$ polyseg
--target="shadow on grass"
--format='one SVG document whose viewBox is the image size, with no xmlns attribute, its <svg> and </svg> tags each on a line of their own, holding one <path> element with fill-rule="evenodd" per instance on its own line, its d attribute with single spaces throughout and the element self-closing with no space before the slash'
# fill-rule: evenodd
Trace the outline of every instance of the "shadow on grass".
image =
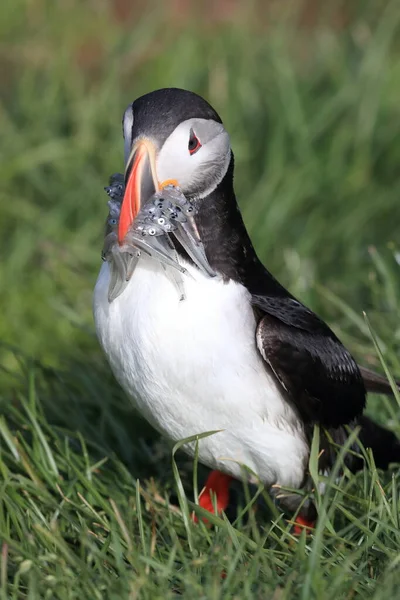
<svg viewBox="0 0 400 600">
<path fill-rule="evenodd" d="M 64 359 L 62 368 L 47 367 L 38 361 L 25 357 L 21 351 L 6 345 L 0 345 L 0 354 L 9 360 L 11 353 L 19 367 L 12 371 L 1 369 L 0 382 L 2 391 L 0 400 L 1 412 L 6 418 L 11 415 L 11 406 L 19 405 L 23 397 L 42 412 L 41 418 L 51 426 L 66 434 L 72 433 L 72 444 L 76 435 L 82 437 L 94 462 L 106 456 L 113 456 L 123 462 L 135 479 L 146 480 L 153 478 L 163 487 L 173 483 L 171 455 L 172 446 L 153 429 L 133 408 L 129 400 L 111 374 L 109 366 L 99 353 L 80 359 L 70 356 Z M 179 467 L 185 487 L 190 494 L 192 490 L 192 461 L 180 452 L 177 458 Z M 208 470 L 203 466 L 199 470 L 200 485 L 206 477 Z"/>
<path fill-rule="evenodd" d="M 156 489 L 167 491 L 172 504 L 178 504 L 171 458 L 172 445 L 155 431 L 133 408 L 129 400 L 113 377 L 106 362 L 99 353 L 79 360 L 70 356 L 64 360 L 63 368 L 48 367 L 23 355 L 20 351 L 9 346 L 0 345 L 1 353 L 12 353 L 20 368 L 13 371 L 2 370 L 0 382 L 3 391 L 0 400 L 1 413 L 9 419 L 13 428 L 12 405 L 19 407 L 23 398 L 40 413 L 40 418 L 63 436 L 67 435 L 75 452 L 82 452 L 82 438 L 89 453 L 91 462 L 95 463 L 105 457 L 112 457 L 122 462 L 135 480 L 148 481 L 154 480 Z M 180 450 L 175 458 L 185 490 L 189 498 L 193 498 L 193 460 Z M 239 506 L 247 505 L 241 482 L 234 482 L 231 487 L 230 505 L 226 511 L 230 521 L 236 518 Z M 201 491 L 210 469 L 198 464 L 198 486 Z M 258 507 L 269 514 L 269 510 L 260 497 Z M 250 486 L 250 493 L 256 490 L 258 486 Z"/>
</svg>

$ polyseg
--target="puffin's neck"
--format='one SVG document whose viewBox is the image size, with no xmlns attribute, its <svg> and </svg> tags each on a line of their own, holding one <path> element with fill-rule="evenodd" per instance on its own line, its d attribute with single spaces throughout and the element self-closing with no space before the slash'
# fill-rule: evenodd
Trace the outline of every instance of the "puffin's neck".
<svg viewBox="0 0 400 600">
<path fill-rule="evenodd" d="M 265 268 L 258 258 L 244 224 L 240 210 L 237 203 L 233 186 L 233 177 L 234 162 L 233 155 L 226 175 L 219 185 L 206 197 L 199 200 L 199 209 L 195 219 L 205 250 L 209 262 L 212 268 L 227 280 L 231 279 L 244 285 L 253 294 L 259 294 L 288 295 L 284 289 Z"/>
</svg>

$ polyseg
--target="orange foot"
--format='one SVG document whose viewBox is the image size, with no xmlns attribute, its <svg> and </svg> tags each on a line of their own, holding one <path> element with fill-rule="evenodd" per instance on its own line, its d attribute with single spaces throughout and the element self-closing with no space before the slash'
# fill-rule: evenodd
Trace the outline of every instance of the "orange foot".
<svg viewBox="0 0 400 600">
<path fill-rule="evenodd" d="M 229 503 L 229 485 L 233 478 L 228 475 L 214 469 L 208 476 L 205 486 L 199 496 L 199 505 L 211 513 L 215 515 L 214 505 L 216 505 L 217 513 L 218 514 L 225 510 Z M 198 519 L 194 514 L 193 520 L 198 523 Z M 203 518 L 203 522 L 207 522 L 207 519 Z"/>
<path fill-rule="evenodd" d="M 308 520 L 302 516 L 298 515 L 295 521 L 295 524 L 293 528 L 293 533 L 298 536 L 301 535 L 302 531 L 305 530 L 307 535 L 311 533 L 310 529 L 313 529 L 315 526 L 315 521 Z"/>
</svg>

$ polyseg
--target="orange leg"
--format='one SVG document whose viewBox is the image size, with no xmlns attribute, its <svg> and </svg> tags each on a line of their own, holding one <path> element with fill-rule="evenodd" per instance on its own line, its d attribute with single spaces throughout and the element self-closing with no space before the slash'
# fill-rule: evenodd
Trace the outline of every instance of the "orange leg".
<svg viewBox="0 0 400 600">
<path fill-rule="evenodd" d="M 306 534 L 310 534 L 311 533 L 310 529 L 313 529 L 315 526 L 315 521 L 308 520 L 302 516 L 298 515 L 295 521 L 296 524 L 294 525 L 293 530 L 294 535 L 299 536 L 305 528 Z"/>
<path fill-rule="evenodd" d="M 214 506 L 214 502 L 215 502 L 218 514 L 226 509 L 229 503 L 229 486 L 233 478 L 228 475 L 214 469 L 208 476 L 205 486 L 199 496 L 199 504 L 201 507 L 214 514 L 215 513 Z M 198 520 L 196 516 L 194 516 L 194 521 L 197 522 Z"/>
<path fill-rule="evenodd" d="M 215 503 L 218 514 L 226 510 L 229 504 L 229 486 L 234 477 L 213 469 L 208 477 L 205 485 L 199 496 L 199 506 L 215 515 L 214 505 Z M 307 534 L 312 533 L 309 531 L 315 527 L 315 521 L 309 520 L 298 514 L 293 530 L 294 535 L 300 535 L 305 528 Z M 196 515 L 193 515 L 194 522 L 198 522 Z M 203 518 L 203 522 L 207 522 L 207 518 Z"/>
</svg>

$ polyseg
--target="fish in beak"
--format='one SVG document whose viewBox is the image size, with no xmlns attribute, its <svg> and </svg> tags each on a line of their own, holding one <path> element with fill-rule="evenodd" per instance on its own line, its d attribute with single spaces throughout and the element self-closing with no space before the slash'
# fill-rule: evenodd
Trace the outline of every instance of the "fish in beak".
<svg viewBox="0 0 400 600">
<path fill-rule="evenodd" d="M 174 242 L 178 242 L 201 271 L 213 278 L 216 274 L 208 262 L 194 218 L 196 213 L 194 204 L 184 196 L 177 181 L 172 178 L 159 183 L 156 171 L 156 150 L 154 145 L 149 139 L 140 139 L 133 146 L 126 164 L 125 177 L 116 174 L 111 178 L 109 187 L 105 188 L 110 197 L 109 206 L 110 210 L 102 258 L 110 262 L 112 272 L 109 294 L 110 302 L 123 292 L 143 252 L 165 266 L 173 267 L 177 272 L 171 275 L 180 293 L 180 297 L 184 298 L 182 274 L 186 273 L 186 269 L 180 264 Z"/>
<path fill-rule="evenodd" d="M 118 230 L 118 241 L 119 245 L 123 245 L 125 238 L 142 206 L 155 192 L 159 190 L 159 185 L 157 180 L 155 163 L 156 157 L 156 153 L 154 145 L 150 140 L 144 139 L 140 139 L 133 147 L 126 166 L 125 177 L 126 186 L 120 214 Z"/>
</svg>

